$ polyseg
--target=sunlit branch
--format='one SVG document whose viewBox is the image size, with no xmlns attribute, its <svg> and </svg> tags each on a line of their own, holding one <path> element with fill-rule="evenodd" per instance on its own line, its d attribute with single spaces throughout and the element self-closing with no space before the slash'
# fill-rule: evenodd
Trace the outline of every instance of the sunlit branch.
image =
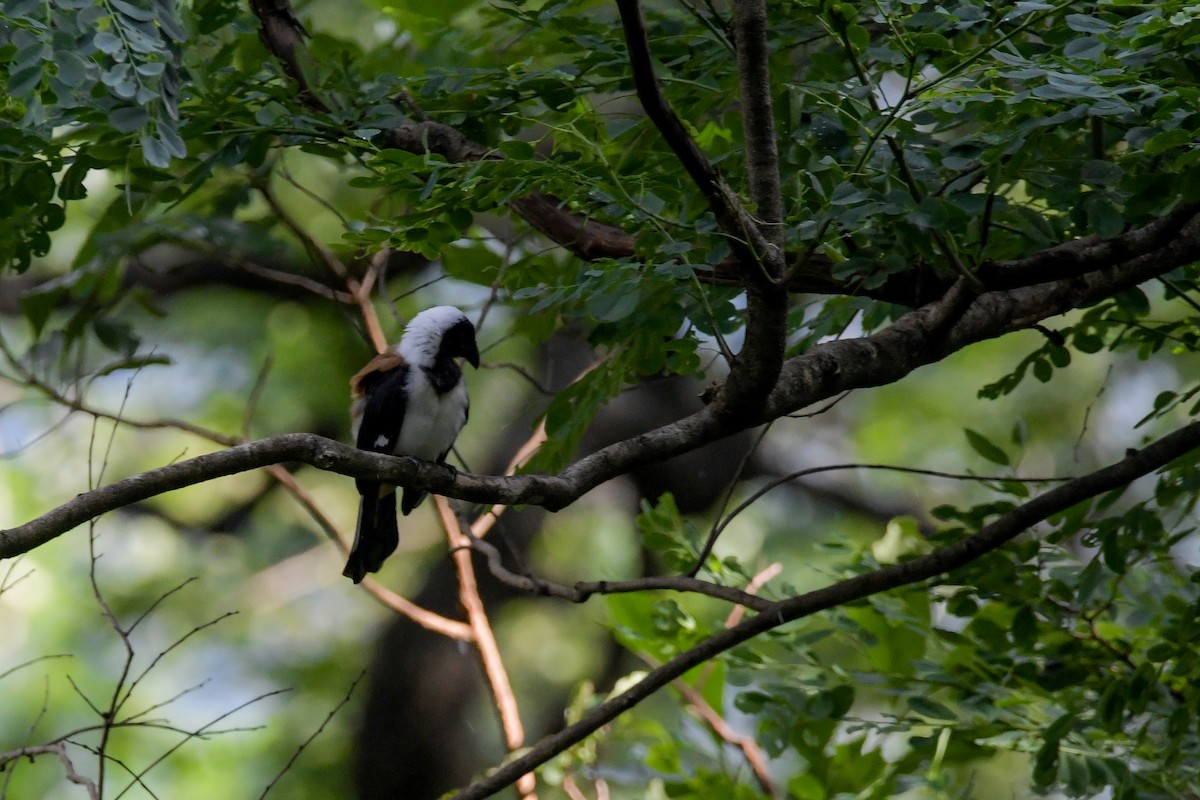
<svg viewBox="0 0 1200 800">
<path fill-rule="evenodd" d="M 470 537 L 463 529 L 458 518 L 443 497 L 435 497 L 437 512 L 451 549 L 458 577 L 460 602 L 467 613 L 467 617 L 499 715 L 508 750 L 513 753 L 525 745 L 525 736 L 517 702 L 489 619 L 480 595 L 470 552 L 464 545 Z M 518 792 L 525 798 L 531 797 L 535 789 L 535 778 L 532 771 L 516 778 Z"/>
<path fill-rule="evenodd" d="M 366 287 L 350 274 L 349 269 L 335 254 L 309 233 L 289 211 L 285 208 L 268 183 L 261 181 L 255 186 L 270 206 L 278 219 L 290 230 L 309 252 L 319 259 L 328 270 L 340 279 L 358 307 L 369 339 L 376 352 L 382 352 L 387 348 L 388 343 L 380 325 L 377 314 L 370 300 L 370 287 Z"/>
</svg>

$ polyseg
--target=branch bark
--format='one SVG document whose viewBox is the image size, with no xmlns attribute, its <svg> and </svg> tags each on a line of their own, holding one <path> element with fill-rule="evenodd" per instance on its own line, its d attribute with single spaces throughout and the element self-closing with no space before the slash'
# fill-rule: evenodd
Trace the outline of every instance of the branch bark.
<svg viewBox="0 0 1200 800">
<path fill-rule="evenodd" d="M 472 536 L 465 546 L 482 553 L 487 560 L 489 572 L 499 581 L 518 590 L 541 596 L 550 596 L 576 603 L 583 603 L 595 595 L 661 590 L 701 594 L 733 603 L 738 607 L 764 611 L 771 602 L 758 597 L 754 593 L 688 576 L 652 576 L 626 580 L 579 581 L 569 586 L 530 576 L 514 573 L 503 565 L 499 550 L 489 543 Z"/>
<path fill-rule="evenodd" d="M 737 59 L 748 179 L 750 195 L 756 206 L 756 216 L 763 235 L 779 253 L 783 252 L 784 235 L 782 198 L 769 65 L 768 25 L 765 0 L 740 0 L 734 4 L 733 28 Z M 766 265 L 772 277 L 777 279 L 782 273 L 783 264 L 770 261 Z"/>
<path fill-rule="evenodd" d="M 635 89 L 645 111 L 705 198 L 743 266 L 745 279 L 753 281 L 770 275 L 768 264 L 782 266 L 782 250 L 771 245 L 742 206 L 736 195 L 696 143 L 667 101 L 655 74 L 646 29 L 638 0 L 616 0 L 624 31 Z"/>
<path fill-rule="evenodd" d="M 300 462 L 353 477 L 384 479 L 402 486 L 417 486 L 445 496 L 482 503 L 538 505 L 552 511 L 561 509 L 601 483 L 637 467 L 658 462 L 852 389 L 889 384 L 970 344 L 1025 328 L 1045 318 L 1087 305 L 1194 261 L 1200 253 L 1200 216 L 1193 216 L 1180 226 L 1177 236 L 1158 249 L 1074 278 L 971 297 L 960 310 L 961 297 L 954 296 L 906 314 L 888 328 L 868 336 L 825 343 L 787 361 L 759 412 L 740 416 L 722 415 L 711 406 L 657 429 L 608 446 L 570 465 L 559 475 L 479 476 L 412 459 L 369 453 L 311 434 L 287 434 L 244 444 L 137 475 L 81 495 L 42 516 L 16 528 L 0 531 L 0 560 L 24 553 L 100 514 L 158 494 L 227 475 L 289 461 Z"/>
<path fill-rule="evenodd" d="M 515 781 L 517 777 L 553 758 L 695 667 L 764 632 L 822 611 L 876 594 L 937 577 L 961 567 L 1007 543 L 1029 527 L 1080 502 L 1119 487 L 1163 467 L 1200 446 L 1200 423 L 1193 423 L 1137 451 L 1121 461 L 1050 490 L 995 520 L 965 539 L 924 556 L 838 582 L 818 590 L 778 601 L 765 611 L 715 635 L 650 672 L 637 685 L 589 710 L 579 721 L 540 741 L 519 757 L 502 765 L 485 777 L 452 796 L 452 800 L 482 800 Z"/>
</svg>

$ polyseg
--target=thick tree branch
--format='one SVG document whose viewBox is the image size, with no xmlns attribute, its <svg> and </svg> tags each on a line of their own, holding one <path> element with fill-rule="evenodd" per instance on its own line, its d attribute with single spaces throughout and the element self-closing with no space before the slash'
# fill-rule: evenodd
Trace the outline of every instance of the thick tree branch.
<svg viewBox="0 0 1200 800">
<path fill-rule="evenodd" d="M 746 287 L 745 341 L 713 406 L 721 417 L 738 418 L 758 415 L 767 394 L 776 382 L 783 361 L 787 332 L 788 291 L 775 284 L 784 271 L 782 208 L 768 65 L 765 4 L 760 0 L 735 3 L 734 27 L 751 196 L 758 207 L 758 219 L 749 216 L 734 192 L 704 154 L 667 101 L 654 70 L 646 28 L 638 0 L 616 0 L 624 31 L 634 83 L 641 105 L 708 202 L 742 266 L 740 278 Z"/>
<path fill-rule="evenodd" d="M 76 496 L 60 507 L 24 525 L 0 531 L 0 559 L 18 556 L 101 514 L 168 492 L 209 480 L 287 462 L 298 462 L 353 477 L 384 478 L 405 486 L 420 480 L 438 493 L 486 502 L 529 502 L 561 508 L 568 501 L 561 480 L 521 476 L 494 478 L 458 473 L 447 467 L 407 457 L 379 456 L 314 434 L 294 433 L 265 438 L 189 459 L 130 477 Z M 447 491 L 452 485 L 461 485 L 465 492 Z"/>
<path fill-rule="evenodd" d="M 748 179 L 750 195 L 756 206 L 756 216 L 764 236 L 780 253 L 784 249 L 783 209 L 770 75 L 766 4 L 764 0 L 740 0 L 733 5 L 733 28 L 737 59 Z M 767 262 L 768 270 L 782 269 L 782 263 Z M 772 278 L 778 278 L 781 272 L 772 272 Z"/>
<path fill-rule="evenodd" d="M 418 486 L 441 495 L 482 503 L 539 505 L 550 510 L 561 509 L 601 483 L 636 468 L 687 452 L 717 439 L 851 390 L 891 383 L 970 344 L 1029 327 L 1042 319 L 1088 305 L 1196 260 L 1200 253 L 1200 217 L 1192 217 L 1165 246 L 1121 263 L 1074 278 L 973 297 L 961 311 L 953 297 L 906 314 L 888 328 L 868 336 L 825 343 L 787 361 L 760 412 L 737 417 L 719 414 L 711 405 L 667 425 L 598 450 L 566 468 L 560 475 L 478 476 L 419 461 L 364 452 L 312 434 L 288 434 L 248 443 L 134 476 L 76 497 L 62 506 L 17 528 L 0 532 L 0 558 L 8 558 L 30 550 L 100 514 L 165 492 L 219 477 L 292 460 L 355 477 L 382 479 L 404 486 Z"/>
<path fill-rule="evenodd" d="M 519 708 L 490 622 L 479 591 L 468 543 L 468 535 L 445 498 L 435 497 L 435 505 L 452 553 L 458 575 L 460 603 L 465 611 L 499 715 L 507 748 L 511 752 L 521 749 L 525 742 L 525 735 L 519 712 Z M 519 792 L 523 798 L 534 798 L 535 778 L 531 771 L 517 780 Z"/>
<path fill-rule="evenodd" d="M 1135 257 L 1168 247 L 1181 233 L 1183 229 L 1200 211 L 1200 203 L 1183 204 L 1154 221 L 1109 239 L 1091 236 L 1051 247 L 1022 259 L 996 262 L 985 262 L 977 268 L 976 275 L 988 290 L 1013 289 L 1066 279 L 1100 269 L 1104 269 Z"/>
<path fill-rule="evenodd" d="M 637 685 L 589 710 L 579 721 L 537 743 L 518 758 L 509 761 L 453 796 L 451 800 L 480 800 L 491 795 L 583 739 L 695 667 L 764 632 L 824 610 L 929 579 L 962 567 L 1008 542 L 1033 525 L 1076 504 L 1119 487 L 1163 467 L 1200 446 L 1200 423 L 1192 423 L 1114 464 L 1050 490 L 988 524 L 971 536 L 927 555 L 838 582 L 818 590 L 779 601 L 761 613 L 715 635 L 648 673 Z"/>
<path fill-rule="evenodd" d="M 301 51 L 303 47 L 303 40 L 307 33 L 292 9 L 289 0 L 249 0 L 250 7 L 260 22 L 260 40 L 272 55 L 281 62 L 288 74 L 299 87 L 299 97 L 307 106 L 317 111 L 329 111 L 328 107 L 312 92 L 301 64 Z"/>
</svg>

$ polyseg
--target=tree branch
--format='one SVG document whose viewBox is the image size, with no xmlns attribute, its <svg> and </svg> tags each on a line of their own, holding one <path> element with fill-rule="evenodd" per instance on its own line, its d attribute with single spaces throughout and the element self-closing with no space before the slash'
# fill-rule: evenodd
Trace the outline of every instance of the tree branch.
<svg viewBox="0 0 1200 800">
<path fill-rule="evenodd" d="M 1051 247 L 1022 259 L 997 262 L 985 262 L 977 268 L 976 275 L 988 290 L 1013 289 L 1066 279 L 1097 270 L 1169 247 L 1193 218 L 1200 212 L 1200 203 L 1190 203 L 1179 206 L 1158 219 L 1113 238 L 1107 239 L 1091 236 Z"/>
<path fill-rule="evenodd" d="M 0 532 L 0 560 L 24 553 L 100 514 L 169 491 L 215 478 L 292 460 L 353 477 L 384 479 L 401 486 L 416 486 L 444 496 L 483 503 L 538 505 L 552 511 L 561 509 L 601 483 L 637 467 L 661 461 L 847 391 L 891 383 L 970 344 L 1027 327 L 1048 317 L 1084 306 L 1196 260 L 1200 250 L 1200 217 L 1191 217 L 1165 246 L 1130 260 L 1071 279 L 964 298 L 954 296 L 906 314 L 888 328 L 868 336 L 823 343 L 784 363 L 778 382 L 759 412 L 740 416 L 720 415 L 711 405 L 667 425 L 598 450 L 567 467 L 560 475 L 479 476 L 408 458 L 369 453 L 314 435 L 293 433 L 247 443 L 134 476 L 84 494 L 23 525 Z"/>
<path fill-rule="evenodd" d="M 68 781 L 84 787 L 90 800 L 100 800 L 101 795 L 100 790 L 96 782 L 79 773 L 75 768 L 66 750 L 66 742 L 58 741 L 49 744 L 29 746 L 6 752 L 0 754 L 0 770 L 4 769 L 10 762 L 23 758 L 27 758 L 32 761 L 36 756 L 49 754 L 56 755 L 63 764 L 65 775 Z"/>
<path fill-rule="evenodd" d="M 589 710 L 579 721 L 537 743 L 518 758 L 509 761 L 455 795 L 452 800 L 482 800 L 513 782 L 517 777 L 542 764 L 577 743 L 691 669 L 756 636 L 790 622 L 885 591 L 928 580 L 961 567 L 1002 546 L 1033 525 L 1080 502 L 1125 485 L 1170 463 L 1200 446 L 1200 421 L 1171 433 L 1121 461 L 1046 492 L 993 521 L 971 536 L 927 555 L 838 582 L 818 590 L 779 601 L 761 613 L 715 635 L 649 672 L 637 685 Z"/>
<path fill-rule="evenodd" d="M 441 497 L 435 497 L 436 510 L 450 547 L 458 575 L 460 602 L 466 612 L 469 624 L 500 719 L 507 749 L 512 753 L 524 746 L 525 736 L 517 702 L 490 622 L 480 595 L 470 552 L 468 535 L 447 501 Z M 517 778 L 519 794 L 527 800 L 535 795 L 535 777 L 531 772 Z"/>
<path fill-rule="evenodd" d="M 783 212 L 775 124 L 771 88 L 767 34 L 767 17 L 765 0 L 739 0 L 733 4 L 733 29 L 737 60 L 749 189 L 751 197 L 756 206 L 756 214 L 763 236 L 782 254 L 784 241 Z M 766 266 L 775 278 L 780 276 L 783 264 L 770 262 Z"/>
<path fill-rule="evenodd" d="M 481 553 L 486 557 L 489 571 L 496 579 L 513 588 L 536 595 L 554 597 L 576 603 L 583 603 L 595 595 L 661 590 L 701 594 L 759 611 L 765 610 L 772 604 L 752 593 L 688 576 L 651 576 L 626 580 L 579 581 L 569 586 L 530 576 L 514 573 L 503 565 L 499 550 L 489 543 L 471 536 L 466 546 Z"/>
<path fill-rule="evenodd" d="M 744 278 L 751 281 L 770 276 L 773 267 L 779 267 L 775 274 L 782 273 L 782 250 L 769 244 L 742 206 L 736 195 L 696 143 L 667 101 L 655 74 L 646 30 L 638 0 L 616 0 L 625 35 L 635 89 L 645 111 L 708 202 L 720 226 L 729 238 L 732 248 L 746 268 Z"/>
<path fill-rule="evenodd" d="M 1009 289 L 1058 280 L 1113 266 L 1131 257 L 1161 249 L 1200 209 L 1200 204 L 1182 207 L 1158 220 L 1106 241 L 1091 237 L 1059 245 L 1025 258 L 980 264 L 975 274 L 989 290 Z M 509 201 L 509 207 L 550 240 L 584 260 L 631 257 L 636 252 L 633 238 L 623 229 L 571 212 L 560 199 L 537 192 Z M 921 264 L 889 276 L 881 286 L 865 289 L 832 276 L 832 262 L 819 254 L 809 254 L 804 267 L 787 288 L 793 292 L 860 295 L 913 308 L 934 300 L 948 290 L 951 280 Z M 300 100 L 322 111 L 325 107 L 308 89 L 296 50 L 303 46 L 303 29 L 287 0 L 253 0 L 250 7 L 260 21 L 260 36 L 268 50 L 283 63 L 288 74 L 301 88 Z M 502 157 L 499 153 L 473 141 L 451 126 L 424 119 L 381 132 L 378 144 L 417 153 L 434 152 L 453 162 Z M 713 272 L 696 275 L 701 282 L 742 285 L 750 275 L 762 273 L 757 256 L 735 251 L 736 255 L 719 265 Z M 732 193 L 715 198 L 723 206 L 732 202 L 737 224 L 728 229 L 755 236 L 757 230 Z M 643 101 L 649 115 L 661 94 L 649 60 L 648 45 L 643 44 L 644 64 L 650 83 Z M 682 147 L 693 149 L 701 161 L 692 165 L 707 185 L 715 171 L 682 128 Z M 747 138 L 748 154 L 766 168 L 765 152 Z M 635 23 L 646 40 L 636 0 L 623 0 L 618 4 L 637 12 Z M 762 206 L 766 189 L 752 190 L 764 221 L 770 218 Z M 735 4 L 738 14 L 751 15 L 755 2 Z M 754 252 L 771 254 L 760 236 Z M 754 27 L 752 19 L 743 20 L 748 41 Z M 678 126 L 679 120 L 662 99 L 662 107 Z M 664 134 L 673 147 L 678 136 Z M 767 132 L 755 124 L 756 135 Z M 0 308 L 4 308 L 4 294 L 0 292 Z M 735 235 L 734 244 L 745 243 Z M 1200 257 L 1200 246 L 1192 250 Z M 793 261 L 799 254 L 786 255 Z"/>
</svg>

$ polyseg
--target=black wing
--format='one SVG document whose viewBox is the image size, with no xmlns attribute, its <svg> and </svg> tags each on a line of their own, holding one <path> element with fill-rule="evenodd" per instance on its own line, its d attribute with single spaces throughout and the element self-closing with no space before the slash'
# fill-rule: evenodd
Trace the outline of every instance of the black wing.
<svg viewBox="0 0 1200 800">
<path fill-rule="evenodd" d="M 359 386 L 365 395 L 356 443 L 357 447 L 362 450 L 392 454 L 397 444 L 404 419 L 407 405 L 407 393 L 408 365 L 400 363 L 393 368 L 363 376 Z M 357 485 L 360 493 L 364 494 L 378 485 L 374 482 L 358 480 Z"/>
</svg>

